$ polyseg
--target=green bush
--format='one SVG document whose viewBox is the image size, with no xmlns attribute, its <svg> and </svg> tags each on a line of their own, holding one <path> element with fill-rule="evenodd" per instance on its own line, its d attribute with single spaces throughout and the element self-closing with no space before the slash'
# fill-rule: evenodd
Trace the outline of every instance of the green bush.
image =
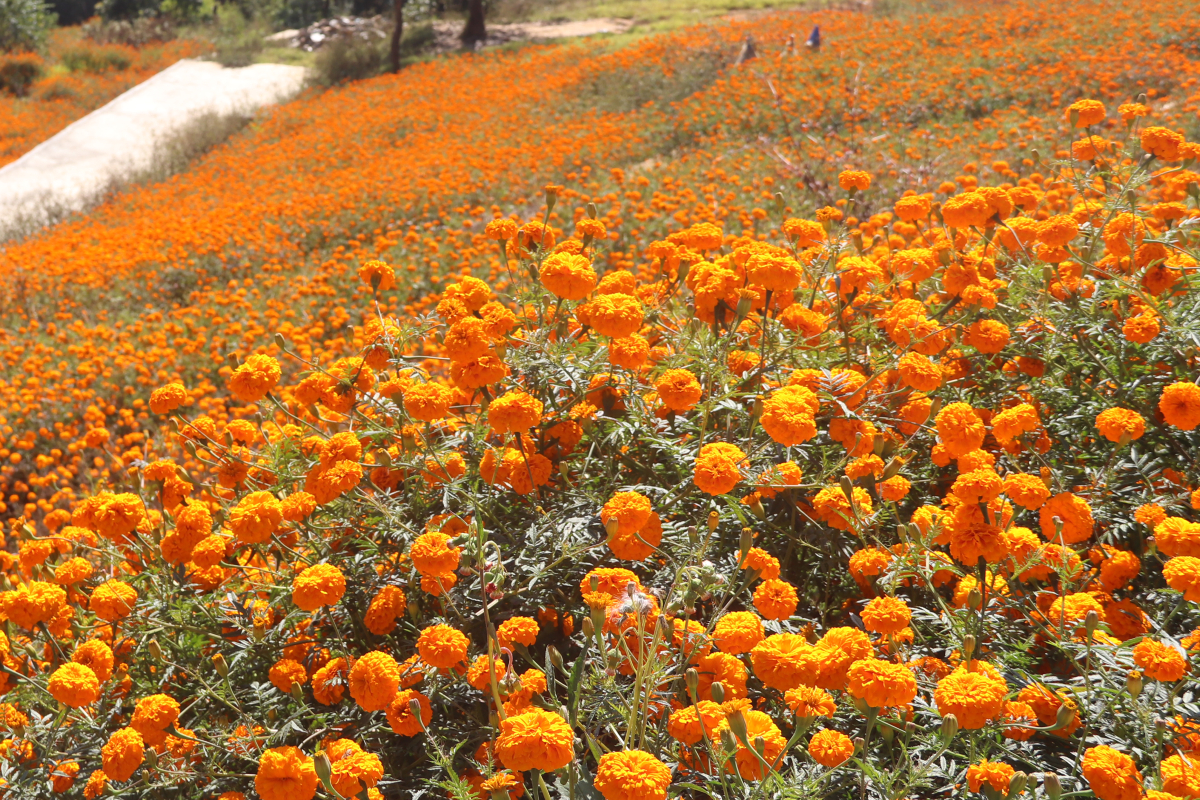
<svg viewBox="0 0 1200 800">
<path fill-rule="evenodd" d="M 101 0 L 96 6 L 97 13 L 104 21 L 121 20 L 133 20 L 141 18 L 153 18 L 167 16 L 179 19 L 193 19 L 202 11 L 202 0 Z"/>
<path fill-rule="evenodd" d="M 20 97 L 27 95 L 31 86 L 43 73 L 43 63 L 38 56 L 28 53 L 0 56 L 0 90 L 5 90 Z"/>
<path fill-rule="evenodd" d="M 93 46 L 68 47 L 60 56 L 61 63 L 72 72 L 101 73 L 112 71 L 121 71 L 126 69 L 132 64 L 132 57 L 126 48 L 118 46 Z"/>
<path fill-rule="evenodd" d="M 318 51 L 315 68 L 318 82 L 325 85 L 332 85 L 372 77 L 385 71 L 388 64 L 388 41 L 382 38 L 367 40 L 350 37 L 340 37 Z"/>
<path fill-rule="evenodd" d="M 131 20 L 93 20 L 83 25 L 83 37 L 99 44 L 116 44 L 140 47 L 150 43 L 172 41 L 176 36 L 174 23 L 166 15 L 156 17 L 141 17 Z"/>
<path fill-rule="evenodd" d="M 266 32 L 260 24 L 250 22 L 238 6 L 233 4 L 225 4 L 218 7 L 217 11 L 216 60 L 223 65 L 229 67 L 243 67 L 253 63 L 256 56 L 263 50 L 263 39 Z"/>
<path fill-rule="evenodd" d="M 37 51 L 43 48 L 50 29 L 55 23 L 55 16 L 42 0 L 0 0 L 0 52 L 29 51 Z"/>
</svg>

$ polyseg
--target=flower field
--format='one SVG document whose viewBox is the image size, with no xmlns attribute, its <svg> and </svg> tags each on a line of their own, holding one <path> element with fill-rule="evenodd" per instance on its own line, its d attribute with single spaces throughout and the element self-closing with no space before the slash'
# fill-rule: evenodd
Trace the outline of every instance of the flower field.
<svg viewBox="0 0 1200 800">
<path fill-rule="evenodd" d="M 203 43 L 184 39 L 136 48 L 112 44 L 96 44 L 80 38 L 78 28 L 62 28 L 54 31 L 45 58 L 27 54 L 9 57 L 36 61 L 44 76 L 33 83 L 26 98 L 0 92 L 0 166 L 9 163 L 65 127 L 182 58 L 195 57 L 204 51 Z"/>
<path fill-rule="evenodd" d="M 0 250 L 0 475 L 5 526 L 0 777 L 7 797 L 388 798 L 651 800 L 666 798 L 1200 797 L 1200 365 L 1200 24 L 1186 2 L 960 2 L 927 13 L 793 12 L 697 27 L 612 49 L 598 43 L 536 47 L 434 60 L 288 103 L 166 182 L 131 188 L 93 212 Z M 826 41 L 819 51 L 797 46 L 818 22 Z M 749 36 L 758 58 L 732 63 Z"/>
</svg>

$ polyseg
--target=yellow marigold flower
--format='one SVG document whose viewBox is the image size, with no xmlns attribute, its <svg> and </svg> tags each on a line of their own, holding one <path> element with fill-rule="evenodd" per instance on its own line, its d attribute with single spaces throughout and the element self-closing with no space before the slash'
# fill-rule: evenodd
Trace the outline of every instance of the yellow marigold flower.
<svg viewBox="0 0 1200 800">
<path fill-rule="evenodd" d="M 295 746 L 285 746 L 265 750 L 261 755 L 254 783 L 255 790 L 262 800 L 310 800 L 316 793 L 318 780 L 312 760 Z"/>
<path fill-rule="evenodd" d="M 111 780 L 120 782 L 129 779 L 141 764 L 144 758 L 144 744 L 141 736 L 135 729 L 127 727 L 113 733 L 101 750 L 104 774 Z"/>
<path fill-rule="evenodd" d="M 297 607 L 305 611 L 312 612 L 324 606 L 334 605 L 340 601 L 346 590 L 345 576 L 339 568 L 331 564 L 322 563 L 309 566 L 296 576 L 293 582 L 292 598 Z"/>
<path fill-rule="evenodd" d="M 60 702 L 72 708 L 78 708 L 89 705 L 96 701 L 100 695 L 100 683 L 95 673 L 85 665 L 73 662 L 69 662 L 56 669 L 49 679 L 47 688 L 51 695 Z"/>
<path fill-rule="evenodd" d="M 600 759 L 593 784 L 606 800 L 665 800 L 671 780 L 671 769 L 654 756 L 642 750 L 625 750 L 606 753 Z"/>
<path fill-rule="evenodd" d="M 808 746 L 808 751 L 811 757 L 821 766 L 831 769 L 838 767 L 848 761 L 853 754 L 855 748 L 853 742 L 843 733 L 830 729 L 823 729 L 812 736 Z"/>
<path fill-rule="evenodd" d="M 229 377 L 226 384 L 230 392 L 238 399 L 247 403 L 255 403 L 263 399 L 279 382 L 282 372 L 279 362 L 271 356 L 262 354 L 255 354 L 248 357 L 245 362 L 238 366 Z"/>
<path fill-rule="evenodd" d="M 501 731 L 495 743 L 495 752 L 501 763 L 508 769 L 522 772 L 534 769 L 545 771 L 553 771 L 565 767 L 574 757 L 574 737 L 570 725 L 557 714 L 534 707 L 518 715 L 509 717 L 501 722 Z"/>
</svg>

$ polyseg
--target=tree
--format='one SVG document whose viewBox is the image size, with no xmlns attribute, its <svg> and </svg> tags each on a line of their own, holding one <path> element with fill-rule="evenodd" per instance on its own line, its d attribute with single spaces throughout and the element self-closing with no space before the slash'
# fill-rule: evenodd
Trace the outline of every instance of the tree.
<svg viewBox="0 0 1200 800">
<path fill-rule="evenodd" d="M 486 40 L 486 33 L 483 0 L 469 0 L 468 20 L 460 38 L 464 45 L 473 45 Z"/>
<path fill-rule="evenodd" d="M 403 9 L 406 4 L 407 0 L 393 0 L 394 20 L 394 24 L 390 44 L 390 67 L 393 72 L 398 72 L 400 68 L 400 47 L 403 30 Z"/>
</svg>

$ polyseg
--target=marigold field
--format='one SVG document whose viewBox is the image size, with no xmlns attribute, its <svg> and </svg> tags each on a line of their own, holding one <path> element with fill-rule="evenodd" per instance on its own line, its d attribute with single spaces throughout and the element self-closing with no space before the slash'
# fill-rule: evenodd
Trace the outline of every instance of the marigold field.
<svg viewBox="0 0 1200 800">
<path fill-rule="evenodd" d="M 0 475 L 4 521 L 0 774 L 4 798 L 389 798 L 651 800 L 666 798 L 1200 798 L 1200 331 L 1200 19 L 1192 2 L 958 2 L 903 12 L 799 11 L 701 26 L 624 44 L 551 45 L 433 59 L 392 75 L 305 95 L 269 114 L 168 181 L 128 189 L 93 211 L 0 250 Z M 815 23 L 825 38 L 819 51 L 802 46 Z M 748 36 L 758 57 L 733 63 Z"/>
</svg>

